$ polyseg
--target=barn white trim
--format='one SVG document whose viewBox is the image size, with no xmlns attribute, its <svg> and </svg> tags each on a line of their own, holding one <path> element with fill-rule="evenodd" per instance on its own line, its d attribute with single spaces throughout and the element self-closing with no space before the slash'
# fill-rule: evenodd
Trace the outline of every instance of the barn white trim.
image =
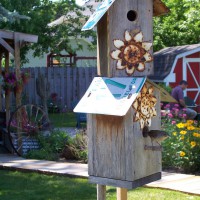
<svg viewBox="0 0 200 200">
<path fill-rule="evenodd" d="M 186 65 L 184 66 L 184 58 L 186 63 L 186 61 L 193 62 L 200 62 L 200 58 L 186 58 L 186 56 L 199 52 L 200 52 L 200 47 L 197 48 L 192 50 L 190 50 L 188 51 L 177 55 L 171 69 L 169 74 L 168 75 L 164 80 L 164 81 L 166 84 L 168 86 L 170 82 L 172 82 L 170 83 L 176 82 L 176 74 L 174 73 L 173 72 L 176 66 L 177 62 L 179 58 L 183 58 L 183 71 L 184 71 L 184 67 L 186 69 Z M 183 79 L 187 77 L 185 73 L 184 75 L 184 72 L 183 73 Z"/>
</svg>

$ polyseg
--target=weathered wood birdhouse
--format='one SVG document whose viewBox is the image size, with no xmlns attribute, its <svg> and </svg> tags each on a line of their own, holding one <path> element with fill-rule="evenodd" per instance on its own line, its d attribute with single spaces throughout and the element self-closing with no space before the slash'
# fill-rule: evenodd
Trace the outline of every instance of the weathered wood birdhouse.
<svg viewBox="0 0 200 200">
<path fill-rule="evenodd" d="M 153 133 L 159 133 L 161 121 L 160 112 L 160 91 L 158 87 L 146 78 L 146 76 L 153 73 L 153 58 L 152 54 L 153 30 L 153 17 L 168 12 L 167 7 L 159 0 L 106 0 L 97 7 L 95 12 L 81 30 L 87 30 L 93 28 L 97 23 L 98 45 L 98 75 L 103 77 L 96 77 L 79 103 L 74 110 L 76 112 L 83 112 L 88 113 L 87 128 L 89 140 L 89 178 L 92 183 L 96 183 L 102 185 L 111 185 L 122 188 L 134 188 L 161 178 L 161 154 L 160 141 L 153 135 L 151 130 L 157 130 Z M 166 135 L 162 135 L 162 139 Z"/>
<path fill-rule="evenodd" d="M 160 130 L 160 91 L 158 86 L 144 77 L 117 77 L 113 78 L 103 77 L 95 77 L 87 91 L 74 110 L 76 112 L 90 113 L 88 116 L 88 124 L 87 129 L 89 140 L 88 148 L 89 150 L 88 158 L 89 178 L 91 182 L 103 185 L 111 185 L 124 188 L 134 188 L 161 178 L 161 152 L 160 139 L 164 139 L 165 135 L 157 138 L 149 134 L 150 130 Z"/>
</svg>

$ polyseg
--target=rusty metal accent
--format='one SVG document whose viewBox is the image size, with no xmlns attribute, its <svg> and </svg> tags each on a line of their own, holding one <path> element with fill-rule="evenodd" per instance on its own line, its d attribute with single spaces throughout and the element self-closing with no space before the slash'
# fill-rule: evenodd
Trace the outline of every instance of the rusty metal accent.
<svg viewBox="0 0 200 200">
<path fill-rule="evenodd" d="M 144 148 L 146 150 L 158 151 L 162 151 L 163 150 L 162 146 L 151 146 L 145 145 Z"/>
<path fill-rule="evenodd" d="M 155 107 L 157 100 L 155 96 L 153 95 L 154 91 L 154 87 L 153 86 L 149 86 L 149 88 L 145 83 L 141 91 L 138 95 L 136 99 L 133 103 L 132 106 L 136 112 L 135 111 L 134 122 L 135 122 L 139 121 L 141 130 L 146 126 L 151 126 L 151 118 L 156 116 L 157 114 Z"/>
<path fill-rule="evenodd" d="M 151 62 L 153 59 L 152 55 L 149 52 L 152 46 L 152 43 L 148 42 L 143 42 L 143 35 L 142 31 L 137 32 L 135 35 L 132 35 L 127 29 L 124 34 L 124 41 L 119 39 L 114 39 L 113 41 L 114 45 L 117 49 L 110 52 L 110 55 L 112 59 L 117 60 L 116 67 L 117 69 L 121 70 L 126 69 L 126 73 L 129 75 L 133 74 L 135 70 L 141 72 L 145 70 L 145 63 L 147 62 Z"/>
</svg>

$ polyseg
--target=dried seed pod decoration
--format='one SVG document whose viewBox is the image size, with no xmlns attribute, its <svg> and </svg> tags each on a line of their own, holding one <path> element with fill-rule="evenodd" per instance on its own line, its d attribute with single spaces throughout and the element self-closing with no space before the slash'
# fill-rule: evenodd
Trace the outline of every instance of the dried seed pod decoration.
<svg viewBox="0 0 200 200">
<path fill-rule="evenodd" d="M 139 93 L 137 97 L 133 103 L 132 106 L 135 111 L 134 122 L 139 121 L 140 123 L 140 128 L 143 129 L 145 125 L 146 126 L 151 126 L 151 118 L 156 116 L 157 115 L 155 107 L 157 100 L 155 96 L 153 94 L 154 90 L 153 86 L 149 86 L 148 88 L 147 84 L 144 84 L 143 88 L 141 89 L 141 93 Z"/>
<path fill-rule="evenodd" d="M 145 63 L 147 62 L 151 62 L 153 59 L 152 55 L 148 52 L 151 48 L 152 47 L 152 43 L 148 42 L 143 42 L 143 33 L 140 31 L 136 34 L 133 37 L 131 34 L 127 29 L 124 34 L 124 36 L 125 40 L 123 41 L 119 39 L 115 39 L 113 40 L 114 46 L 118 49 L 116 50 L 111 51 L 110 55 L 112 59 L 117 60 L 116 67 L 120 70 L 126 69 L 126 73 L 129 75 L 133 74 L 135 70 L 141 72 L 145 70 Z"/>
</svg>

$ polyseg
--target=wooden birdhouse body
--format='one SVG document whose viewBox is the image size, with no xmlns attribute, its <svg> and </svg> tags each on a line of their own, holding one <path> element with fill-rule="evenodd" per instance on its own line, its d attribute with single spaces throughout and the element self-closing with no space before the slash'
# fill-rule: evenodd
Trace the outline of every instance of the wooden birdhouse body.
<svg viewBox="0 0 200 200">
<path fill-rule="evenodd" d="M 139 122 L 134 122 L 134 117 L 136 113 L 132 106 L 132 104 L 140 93 L 143 86 L 151 87 L 153 83 L 146 79 L 145 77 L 141 78 L 106 78 L 96 77 L 91 84 L 84 96 L 74 110 L 76 112 L 84 112 L 88 113 L 87 124 L 87 130 L 89 142 L 88 147 L 88 169 L 90 182 L 105 185 L 109 185 L 126 188 L 134 188 L 161 178 L 161 151 L 146 150 L 144 146 L 158 146 L 158 144 L 149 137 L 143 137 L 141 126 Z M 153 117 L 151 121 L 151 125 L 150 129 L 160 130 L 160 106 L 158 102 L 155 108 L 157 112 L 157 116 Z M 154 83 L 154 95 L 159 103 L 160 100 L 160 92 L 158 87 Z M 124 115 L 124 108 L 118 107 L 124 104 L 124 106 L 129 105 L 126 113 Z M 116 97 L 121 90 L 121 98 Z M 126 87 L 122 88 L 124 83 L 128 82 Z M 103 84 L 99 84 L 100 80 L 105 84 L 105 89 Z M 129 83 L 133 83 L 131 87 Z M 116 86 L 116 90 L 112 89 Z M 142 81 L 137 82 L 138 79 Z M 111 93 L 114 97 L 110 96 Z M 131 80 L 137 80 L 134 82 Z"/>
<path fill-rule="evenodd" d="M 92 29 L 96 24 L 98 41 L 97 48 L 97 57 L 98 75 L 103 77 L 96 77 L 74 110 L 76 112 L 89 113 L 87 119 L 87 131 L 89 139 L 88 150 L 88 158 L 89 178 L 92 183 L 96 183 L 100 185 L 110 185 L 122 188 L 134 188 L 143 185 L 161 178 L 161 146 L 151 137 L 143 134 L 147 126 L 149 130 L 160 130 L 161 121 L 160 112 L 160 88 L 144 77 L 153 73 L 153 54 L 152 50 L 153 36 L 153 17 L 168 12 L 168 10 L 161 0 L 104 0 L 97 8 L 95 12 L 83 27 L 82 30 Z"/>
<path fill-rule="evenodd" d="M 105 15 L 101 18 L 97 25 L 98 43 L 98 66 L 99 74 L 103 76 L 115 77 L 118 76 L 127 76 L 126 71 L 122 70 L 116 70 L 116 60 L 113 60 L 110 56 L 110 52 L 116 48 L 113 43 L 113 40 L 117 39 L 124 40 L 124 35 L 126 30 L 130 31 L 131 34 L 134 35 L 140 31 L 142 31 L 143 35 L 145 41 L 152 42 L 153 40 L 153 1 L 141 0 L 116 0 L 108 10 Z M 146 63 L 145 69 L 142 73 L 135 71 L 134 74 L 135 76 L 140 75 L 147 75 L 153 72 L 153 67 L 152 63 Z"/>
</svg>

